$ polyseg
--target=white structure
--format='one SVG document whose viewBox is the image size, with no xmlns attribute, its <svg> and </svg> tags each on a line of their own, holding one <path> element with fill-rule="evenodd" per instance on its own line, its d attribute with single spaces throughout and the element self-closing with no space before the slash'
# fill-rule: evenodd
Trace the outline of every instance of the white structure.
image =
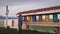
<svg viewBox="0 0 60 34">
<path fill-rule="evenodd" d="M 18 19 L 8 19 L 8 26 L 10 26 L 10 28 L 15 28 L 15 29 L 18 29 Z M 6 20 L 4 20 L 4 27 L 6 27 Z M 24 29 L 25 26 L 24 23 L 23 23 L 22 29 Z M 12 20 L 14 20 L 14 23 L 12 24 Z M 12 25 L 13 25 L 13 26 Z"/>
<path fill-rule="evenodd" d="M 8 9 L 8 5 L 6 5 L 6 29 L 8 26 L 8 16 L 9 10 Z"/>
<path fill-rule="evenodd" d="M 8 26 L 10 26 L 10 28 L 16 28 L 17 29 L 18 28 L 18 19 L 8 19 L 8 23 L 7 24 L 8 24 Z M 4 20 L 4 27 L 6 27 L 6 20 Z M 14 20 L 14 23 L 12 24 L 12 20 Z M 13 25 L 13 26 L 12 26 Z"/>
</svg>

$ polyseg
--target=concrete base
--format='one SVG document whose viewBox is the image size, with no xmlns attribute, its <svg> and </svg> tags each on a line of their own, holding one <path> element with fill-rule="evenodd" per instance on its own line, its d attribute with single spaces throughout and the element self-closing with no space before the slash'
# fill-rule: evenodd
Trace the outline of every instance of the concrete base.
<svg viewBox="0 0 60 34">
<path fill-rule="evenodd" d="M 60 26 L 59 28 L 59 34 L 60 34 Z"/>
<path fill-rule="evenodd" d="M 58 27 L 54 27 L 54 30 L 55 34 L 60 34 L 60 29 L 59 31 L 60 28 Z"/>
</svg>

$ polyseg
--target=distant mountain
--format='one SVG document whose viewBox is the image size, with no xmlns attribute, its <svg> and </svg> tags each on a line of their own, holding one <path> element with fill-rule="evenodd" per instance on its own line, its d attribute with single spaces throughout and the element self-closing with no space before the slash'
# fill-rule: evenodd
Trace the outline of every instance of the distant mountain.
<svg viewBox="0 0 60 34">
<path fill-rule="evenodd" d="M 0 16 L 0 19 L 5 19 L 7 17 L 3 16 Z M 15 17 L 8 17 L 8 19 L 18 19 Z"/>
<path fill-rule="evenodd" d="M 8 19 L 18 19 L 15 17 L 8 17 Z"/>
<path fill-rule="evenodd" d="M 0 19 L 5 19 L 5 17 L 4 16 L 0 16 Z"/>
</svg>

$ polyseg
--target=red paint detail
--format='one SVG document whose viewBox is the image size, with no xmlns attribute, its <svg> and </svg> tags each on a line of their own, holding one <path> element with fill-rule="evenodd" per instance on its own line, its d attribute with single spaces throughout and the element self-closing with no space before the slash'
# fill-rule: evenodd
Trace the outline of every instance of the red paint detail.
<svg viewBox="0 0 60 34">
<path fill-rule="evenodd" d="M 42 16 L 38 16 L 39 23 L 40 22 L 42 22 Z"/>
<path fill-rule="evenodd" d="M 24 15 L 24 21 L 28 20 L 27 19 L 26 15 L 25 17 Z"/>
</svg>

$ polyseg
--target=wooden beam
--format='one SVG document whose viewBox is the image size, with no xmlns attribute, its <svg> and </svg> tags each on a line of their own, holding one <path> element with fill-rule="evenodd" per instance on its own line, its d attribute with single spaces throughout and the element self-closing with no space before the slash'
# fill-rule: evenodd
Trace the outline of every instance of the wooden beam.
<svg viewBox="0 0 60 34">
<path fill-rule="evenodd" d="M 29 13 L 21 14 L 22 16 L 33 15 L 45 14 L 50 14 L 59 13 L 60 15 L 60 9 L 56 10 L 54 10 L 46 11 L 41 12 Z"/>
<path fill-rule="evenodd" d="M 49 26 L 56 27 L 54 26 L 60 27 L 60 22 L 56 23 L 52 22 L 45 23 L 47 22 L 32 22 L 27 25 L 29 25 L 40 26 Z"/>
</svg>

